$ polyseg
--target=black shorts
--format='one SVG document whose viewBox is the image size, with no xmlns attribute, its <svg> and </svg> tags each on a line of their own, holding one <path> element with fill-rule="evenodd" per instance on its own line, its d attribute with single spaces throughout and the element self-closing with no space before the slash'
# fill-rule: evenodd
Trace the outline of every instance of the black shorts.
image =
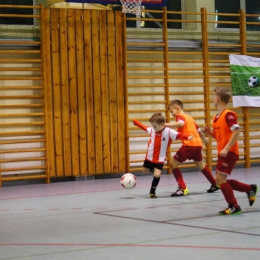
<svg viewBox="0 0 260 260">
<path fill-rule="evenodd" d="M 151 172 L 154 172 L 154 168 L 161 170 L 163 169 L 164 164 L 155 163 L 145 160 L 143 166 L 144 167 L 150 169 Z"/>
</svg>

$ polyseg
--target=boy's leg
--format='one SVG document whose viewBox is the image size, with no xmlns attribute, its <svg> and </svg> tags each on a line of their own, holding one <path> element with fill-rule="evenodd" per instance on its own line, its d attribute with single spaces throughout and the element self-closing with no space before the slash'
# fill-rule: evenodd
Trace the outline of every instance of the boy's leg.
<svg viewBox="0 0 260 260">
<path fill-rule="evenodd" d="M 202 161 L 202 147 L 198 147 L 198 148 L 194 150 L 194 152 L 190 158 L 191 159 L 193 160 L 197 167 L 203 174 L 211 184 L 210 190 L 209 188 L 207 191 L 209 193 L 211 193 L 216 191 L 220 189 L 220 188 L 217 184 L 216 186 L 216 181 L 213 175 L 209 169 L 209 168 L 204 165 Z"/>
<path fill-rule="evenodd" d="M 207 191 L 208 193 L 212 193 L 220 189 L 219 185 L 216 184 L 216 181 L 212 173 L 206 165 L 205 167 L 202 161 L 194 161 L 194 162 L 199 170 L 200 170 L 207 179 L 211 184 L 210 190 L 209 188 Z"/>
<path fill-rule="evenodd" d="M 148 174 L 150 170 L 151 169 L 147 168 L 143 167 L 142 173 L 144 174 Z"/>
<path fill-rule="evenodd" d="M 172 165 L 172 172 L 178 184 L 178 188 L 175 192 L 170 195 L 173 197 L 177 196 L 181 196 L 188 195 L 189 193 L 188 188 L 187 188 L 185 183 L 181 172 L 179 168 L 178 169 L 179 162 L 178 162 L 174 159 L 173 158 Z"/>
<path fill-rule="evenodd" d="M 249 203 L 249 204 L 251 207 L 254 203 L 256 196 L 257 191 L 258 189 L 257 185 L 253 184 L 250 184 L 252 185 L 247 184 L 231 179 L 232 180 L 227 180 L 227 181 L 232 188 L 234 190 L 242 192 L 246 192 L 248 197 Z"/>
<path fill-rule="evenodd" d="M 143 173 L 148 173 L 149 171 L 153 172 L 153 180 L 151 186 L 150 193 L 150 197 L 153 198 L 157 198 L 157 197 L 155 192 L 160 180 L 161 173 L 163 168 L 163 164 L 159 164 L 155 163 L 145 160 L 143 166 Z"/>
<path fill-rule="evenodd" d="M 180 164 L 187 160 L 186 151 L 187 150 L 186 148 L 182 146 L 176 153 L 173 157 L 171 164 L 172 172 L 177 182 L 180 189 L 186 189 L 186 185 L 183 178 L 182 173 L 178 167 L 179 165 Z"/>
<path fill-rule="evenodd" d="M 241 209 L 237 202 L 236 197 L 235 199 L 234 193 L 232 187 L 227 180 L 227 176 L 231 174 L 232 170 L 234 167 L 238 158 L 238 156 L 234 156 L 232 153 L 228 153 L 226 157 L 224 157 L 218 156 L 218 160 L 216 169 L 217 169 L 216 181 L 218 185 L 220 185 L 221 190 L 228 204 L 228 208 L 224 210 L 219 212 L 219 214 L 224 215 L 236 214 L 240 214 L 241 213 Z"/>
<path fill-rule="evenodd" d="M 220 183 L 220 187 L 223 194 L 228 204 L 228 208 L 227 208 L 224 210 L 219 212 L 219 214 L 224 215 L 236 214 L 240 214 L 241 213 L 241 209 L 237 202 L 236 198 L 235 198 L 233 190 L 229 183 L 226 181 L 227 175 L 219 172 L 217 172 L 217 183 Z"/>
<path fill-rule="evenodd" d="M 234 190 L 242 192 L 246 192 L 246 193 L 250 192 L 251 188 L 252 189 L 250 185 L 248 184 L 243 183 L 232 179 L 228 180 L 227 181 L 232 188 Z"/>
<path fill-rule="evenodd" d="M 186 185 L 183 179 L 182 173 L 179 168 L 176 168 L 172 170 L 173 175 L 174 175 L 176 180 L 178 184 L 178 186 L 179 188 L 184 190 L 185 188 L 186 190 Z"/>
<path fill-rule="evenodd" d="M 156 167 L 155 169 L 154 165 L 155 167 L 154 163 L 153 163 L 149 161 L 145 160 L 143 166 L 143 171 L 141 171 L 145 174 L 149 174 L 147 173 L 151 172 L 157 176 L 158 176 L 158 172 L 157 171 L 155 172 Z M 152 182 L 150 192 L 150 196 L 151 198 L 155 198 L 157 197 L 155 193 L 155 190 L 159 182 L 160 177 L 159 179 L 154 177 Z"/>
<path fill-rule="evenodd" d="M 176 153 L 173 158 L 171 165 L 172 168 L 172 172 L 178 184 L 178 188 L 177 191 L 170 195 L 173 197 L 178 196 L 188 195 L 189 193 L 188 188 L 187 188 L 183 178 L 182 173 L 178 167 L 178 165 L 182 163 L 188 159 L 190 155 L 190 151 L 189 147 L 186 147 L 182 146 Z"/>
<path fill-rule="evenodd" d="M 156 189 L 159 183 L 162 170 L 158 169 L 159 168 L 154 168 L 154 172 L 152 184 L 151 183 L 150 196 L 152 198 L 157 198 L 156 191 Z"/>
</svg>

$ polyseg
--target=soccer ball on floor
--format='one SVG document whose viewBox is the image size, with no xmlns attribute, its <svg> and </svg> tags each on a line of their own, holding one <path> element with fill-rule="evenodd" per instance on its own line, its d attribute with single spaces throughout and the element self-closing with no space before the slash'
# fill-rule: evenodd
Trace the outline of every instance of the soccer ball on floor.
<svg viewBox="0 0 260 260">
<path fill-rule="evenodd" d="M 253 88 L 258 86 L 258 78 L 256 76 L 252 76 L 248 79 L 248 83 L 249 87 Z"/>
<path fill-rule="evenodd" d="M 120 182 L 123 188 L 124 187 L 126 189 L 131 189 L 135 187 L 136 185 L 136 179 L 135 175 L 134 175 L 130 173 L 126 173 L 121 177 Z"/>
</svg>

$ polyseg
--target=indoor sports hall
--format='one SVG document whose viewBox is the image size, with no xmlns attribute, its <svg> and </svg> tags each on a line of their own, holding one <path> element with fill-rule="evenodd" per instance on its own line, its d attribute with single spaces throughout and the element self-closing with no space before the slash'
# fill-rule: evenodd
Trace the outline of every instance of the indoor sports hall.
<svg viewBox="0 0 260 260">
<path fill-rule="evenodd" d="M 238 142 L 239 158 L 229 178 L 248 184 L 260 185 L 259 177 L 260 153 L 260 62 L 250 69 L 250 75 L 229 62 L 231 55 L 245 57 L 254 62 L 260 58 L 260 2 L 253 0 L 85 0 L 0 0 L 0 235 L 0 260 L 15 259 L 37 260 L 48 259 L 77 259 L 158 259 L 189 258 L 201 260 L 257 258 L 260 252 L 260 203 L 259 192 L 255 197 L 255 202 L 251 206 L 246 192 L 233 192 L 243 213 L 220 216 L 219 212 L 228 206 L 221 189 L 209 194 L 210 183 L 196 168 L 192 160 L 188 160 L 179 166 L 189 190 L 189 195 L 174 197 L 170 195 L 179 188 L 171 169 L 172 158 L 182 144 L 180 140 L 173 141 L 168 150 L 159 184 L 156 190 L 157 198 L 150 198 L 150 191 L 153 173 L 141 174 L 150 136 L 134 125 L 132 120 L 138 120 L 149 127 L 149 120 L 154 113 L 162 113 L 168 122 L 173 122 L 174 118 L 168 108 L 170 101 L 177 99 L 183 102 L 185 112 L 193 117 L 200 128 L 211 124 L 218 111 L 214 105 L 216 88 L 224 88 L 232 92 L 232 97 L 227 107 L 238 115 L 239 133 Z M 209 138 L 202 148 L 203 161 L 215 176 L 218 157 L 218 148 L 215 139 Z M 136 175 L 136 186 L 130 190 L 121 186 L 120 179 L 126 172 Z"/>
</svg>

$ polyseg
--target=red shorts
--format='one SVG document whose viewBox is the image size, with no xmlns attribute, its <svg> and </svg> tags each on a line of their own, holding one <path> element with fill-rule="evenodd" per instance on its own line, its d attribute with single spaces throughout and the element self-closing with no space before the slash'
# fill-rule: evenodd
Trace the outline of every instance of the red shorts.
<svg viewBox="0 0 260 260">
<path fill-rule="evenodd" d="M 187 160 L 192 160 L 196 162 L 201 162 L 202 160 L 202 147 L 194 146 L 182 146 L 176 153 L 173 157 L 175 160 L 181 163 Z"/>
<path fill-rule="evenodd" d="M 230 175 L 236 163 L 239 158 L 239 156 L 231 152 L 229 152 L 226 157 L 224 157 L 218 156 L 217 166 L 216 167 L 216 171 L 218 171 L 218 172 Z"/>
</svg>

